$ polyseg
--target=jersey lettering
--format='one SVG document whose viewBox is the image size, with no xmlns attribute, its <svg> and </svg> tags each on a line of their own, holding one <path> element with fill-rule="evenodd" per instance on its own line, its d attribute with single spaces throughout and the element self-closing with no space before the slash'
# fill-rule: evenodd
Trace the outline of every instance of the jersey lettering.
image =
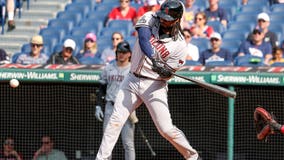
<svg viewBox="0 0 284 160">
<path fill-rule="evenodd" d="M 164 59 L 165 58 L 168 56 L 169 56 L 170 53 L 167 49 L 164 44 L 158 42 L 158 40 L 157 42 L 153 36 L 152 36 L 150 40 L 151 43 L 153 47 L 157 50 L 161 57 L 162 58 Z"/>
<path fill-rule="evenodd" d="M 122 75 L 109 75 L 108 77 L 108 81 L 116 81 L 121 82 L 124 78 L 124 76 Z"/>
</svg>

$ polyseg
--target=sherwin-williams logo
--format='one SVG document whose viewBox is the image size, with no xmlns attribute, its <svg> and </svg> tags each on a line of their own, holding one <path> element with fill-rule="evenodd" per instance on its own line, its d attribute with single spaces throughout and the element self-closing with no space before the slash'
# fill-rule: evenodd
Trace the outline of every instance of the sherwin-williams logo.
<svg viewBox="0 0 284 160">
<path fill-rule="evenodd" d="M 224 75 L 212 75 L 211 78 L 212 82 L 225 83 L 240 83 L 257 84 L 280 84 L 281 82 L 280 77 L 266 76 L 248 75 L 250 76 L 242 76 Z"/>
</svg>

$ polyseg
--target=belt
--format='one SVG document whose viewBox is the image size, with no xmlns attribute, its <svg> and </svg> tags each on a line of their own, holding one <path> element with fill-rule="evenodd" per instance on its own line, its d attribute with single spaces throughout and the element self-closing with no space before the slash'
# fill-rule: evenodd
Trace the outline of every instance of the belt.
<svg viewBox="0 0 284 160">
<path fill-rule="evenodd" d="M 133 75 L 138 78 L 143 78 L 148 79 L 150 78 L 142 75 L 136 74 L 138 73 L 133 72 Z"/>
</svg>

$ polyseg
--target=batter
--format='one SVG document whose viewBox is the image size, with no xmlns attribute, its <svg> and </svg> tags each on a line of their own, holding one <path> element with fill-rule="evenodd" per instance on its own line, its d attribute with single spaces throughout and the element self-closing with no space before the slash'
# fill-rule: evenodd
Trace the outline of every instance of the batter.
<svg viewBox="0 0 284 160">
<path fill-rule="evenodd" d="M 138 37 L 133 50 L 131 62 L 132 62 L 130 73 L 125 78 L 122 83 L 116 99 L 113 112 L 106 127 L 103 137 L 96 159 L 99 160 L 108 160 L 117 141 L 121 129 L 131 113 L 144 102 L 159 133 L 173 145 L 183 156 L 187 160 L 198 160 L 198 153 L 189 143 L 183 132 L 173 125 L 168 105 L 167 90 L 168 92 L 167 82 L 172 76 L 172 72 L 177 71 L 180 67 L 184 65 L 187 53 L 185 40 L 182 34 L 180 22 L 183 12 L 183 6 L 179 0 L 166 0 L 161 6 L 160 10 L 157 12 L 146 12 L 138 21 L 135 27 L 138 33 Z"/>
</svg>

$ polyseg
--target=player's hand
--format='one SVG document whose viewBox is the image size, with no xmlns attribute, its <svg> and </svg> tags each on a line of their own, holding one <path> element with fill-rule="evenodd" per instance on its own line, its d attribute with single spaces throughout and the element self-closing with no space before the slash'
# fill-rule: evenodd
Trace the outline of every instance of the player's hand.
<svg viewBox="0 0 284 160">
<path fill-rule="evenodd" d="M 135 111 L 131 113 L 129 117 L 129 119 L 133 125 L 134 124 L 137 123 L 139 121 L 136 115 L 136 112 Z"/>
<path fill-rule="evenodd" d="M 151 60 L 153 65 L 152 70 L 157 73 L 163 78 L 170 78 L 172 75 L 171 71 L 163 66 L 159 65 L 158 61 L 152 58 Z"/>
<path fill-rule="evenodd" d="M 95 115 L 97 119 L 98 120 L 102 122 L 103 120 L 104 115 L 100 106 L 96 106 L 96 110 Z"/>
</svg>

